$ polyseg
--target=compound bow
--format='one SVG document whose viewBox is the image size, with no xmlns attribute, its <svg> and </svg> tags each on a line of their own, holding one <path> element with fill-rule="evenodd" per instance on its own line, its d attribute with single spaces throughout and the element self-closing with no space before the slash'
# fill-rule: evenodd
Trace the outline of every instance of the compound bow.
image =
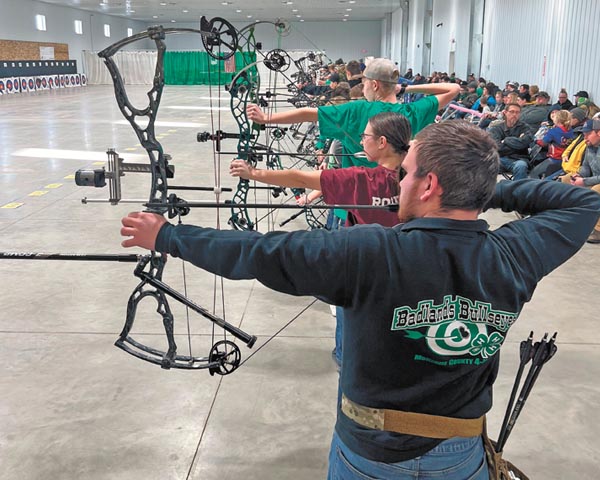
<svg viewBox="0 0 600 480">
<path fill-rule="evenodd" d="M 166 48 L 164 40 L 167 34 L 191 33 L 200 34 L 207 53 L 216 60 L 224 60 L 232 56 L 237 48 L 237 36 L 235 28 L 224 19 L 217 17 L 209 21 L 202 16 L 200 30 L 191 29 L 154 27 L 112 45 L 99 53 L 110 72 L 113 80 L 116 98 L 119 108 L 134 130 L 142 146 L 148 154 L 152 179 L 150 188 L 149 203 L 154 205 L 147 210 L 159 214 L 169 213 L 169 217 L 185 215 L 190 210 L 174 194 L 168 195 L 168 178 L 173 175 L 168 162 L 168 156 L 164 154 L 162 146 L 155 136 L 154 126 L 165 81 L 163 62 Z M 114 345 L 143 360 L 159 365 L 163 368 L 196 369 L 208 368 L 211 375 L 215 373 L 223 375 L 230 373 L 239 366 L 241 356 L 239 347 L 230 340 L 223 340 L 213 344 L 208 357 L 197 357 L 190 355 L 178 355 L 173 329 L 174 318 L 166 297 L 170 296 L 215 323 L 250 347 L 255 343 L 256 338 L 229 324 L 188 299 L 161 281 L 167 257 L 157 252 L 140 257 L 134 273 L 141 281 L 129 298 L 125 326 Z M 143 109 L 137 109 L 131 103 L 127 95 L 122 77 L 113 57 L 123 47 L 146 37 L 155 42 L 158 54 L 152 88 L 147 94 L 150 103 Z M 140 301 L 149 297 L 157 301 L 157 312 L 161 315 L 168 343 L 168 350 L 161 351 L 143 344 L 130 336 Z"/>
</svg>

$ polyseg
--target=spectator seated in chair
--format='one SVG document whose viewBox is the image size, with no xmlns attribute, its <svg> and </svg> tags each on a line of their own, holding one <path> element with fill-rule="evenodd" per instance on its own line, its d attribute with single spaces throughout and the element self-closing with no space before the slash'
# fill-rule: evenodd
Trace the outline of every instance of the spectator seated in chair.
<svg viewBox="0 0 600 480">
<path fill-rule="evenodd" d="M 577 136 L 574 139 L 562 154 L 562 162 L 560 170 L 546 177 L 547 180 L 555 180 L 566 174 L 571 175 L 576 174 L 581 166 L 587 145 L 585 141 L 583 133 L 581 131 L 586 120 L 586 113 L 580 108 L 575 108 L 570 111 L 571 115 L 571 125 Z"/>
<path fill-rule="evenodd" d="M 488 132 L 498 146 L 500 158 L 500 173 L 510 173 L 515 181 L 516 180 L 527 178 L 529 167 L 529 153 L 528 149 L 533 139 L 533 132 L 532 128 L 520 120 L 521 107 L 517 104 L 512 103 L 507 105 L 504 114 L 505 120 L 496 125 L 489 127 Z"/>
<path fill-rule="evenodd" d="M 550 98 L 549 94 L 541 90 L 536 97 L 535 104 L 523 107 L 520 118 L 521 121 L 527 124 L 535 131 L 540 127 L 541 123 L 547 120 L 550 111 L 552 107 L 548 105 Z"/>
<path fill-rule="evenodd" d="M 587 147 L 584 154 L 583 163 L 576 174 L 568 174 L 559 178 L 564 183 L 569 183 L 575 186 L 589 188 L 600 195 L 600 118 L 594 118 L 587 121 L 583 127 L 582 131 Z M 587 241 L 589 243 L 597 244 L 600 243 L 600 219 L 595 226 Z"/>
<path fill-rule="evenodd" d="M 574 139 L 575 135 L 571 127 L 571 114 L 566 110 L 553 110 L 550 114 L 555 125 L 547 131 L 543 138 L 536 141 L 536 145 L 547 148 L 547 157 L 533 168 L 530 174 L 530 178 L 545 178 L 562 169 L 561 168 L 562 156 L 565 150 Z"/>
</svg>

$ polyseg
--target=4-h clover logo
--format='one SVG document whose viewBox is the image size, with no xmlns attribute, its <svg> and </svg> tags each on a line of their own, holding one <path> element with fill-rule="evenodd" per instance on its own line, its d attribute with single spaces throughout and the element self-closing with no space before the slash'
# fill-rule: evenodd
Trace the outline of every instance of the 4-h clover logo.
<svg viewBox="0 0 600 480">
<path fill-rule="evenodd" d="M 483 333 L 478 334 L 471 343 L 471 347 L 468 353 L 474 356 L 481 355 L 482 358 L 486 359 L 494 355 L 500 348 L 503 342 L 503 336 L 496 332 L 493 332 L 489 337 Z"/>
</svg>

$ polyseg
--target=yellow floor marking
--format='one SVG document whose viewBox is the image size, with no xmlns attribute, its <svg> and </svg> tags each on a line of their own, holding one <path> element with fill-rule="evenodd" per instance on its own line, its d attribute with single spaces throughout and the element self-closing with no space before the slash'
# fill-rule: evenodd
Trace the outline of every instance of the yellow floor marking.
<svg viewBox="0 0 600 480">
<path fill-rule="evenodd" d="M 5 209 L 13 209 L 18 208 L 24 204 L 25 203 L 21 203 L 13 202 L 14 203 L 9 203 L 2 206 L 0 208 Z"/>
<path fill-rule="evenodd" d="M 52 183 L 54 184 L 49 184 L 44 187 L 46 189 L 54 189 L 62 187 L 63 184 L 61 183 Z"/>
<path fill-rule="evenodd" d="M 48 193 L 48 191 L 35 191 L 31 193 L 27 196 L 36 197 L 42 196 Z"/>
<path fill-rule="evenodd" d="M 64 179 L 69 180 L 73 180 L 75 177 L 75 175 L 73 174 L 72 174 L 65 176 Z"/>
<path fill-rule="evenodd" d="M 169 132 L 167 133 L 175 133 L 179 130 L 175 129 L 171 129 L 167 131 Z"/>
<path fill-rule="evenodd" d="M 131 148 L 126 148 L 125 151 L 133 151 L 137 150 L 137 147 L 129 147 Z"/>
<path fill-rule="evenodd" d="M 104 162 L 94 162 L 93 165 L 100 166 L 104 165 L 106 163 Z"/>
</svg>

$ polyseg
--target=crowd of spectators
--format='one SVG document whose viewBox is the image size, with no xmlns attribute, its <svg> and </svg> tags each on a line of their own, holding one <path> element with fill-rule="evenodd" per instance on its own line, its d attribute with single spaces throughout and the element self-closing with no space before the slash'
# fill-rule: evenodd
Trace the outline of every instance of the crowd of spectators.
<svg viewBox="0 0 600 480">
<path fill-rule="evenodd" d="M 515 180 L 530 178 L 549 180 L 557 180 L 577 186 L 590 188 L 600 194 L 600 108 L 593 102 L 589 93 L 583 89 L 576 92 L 572 102 L 566 89 L 562 88 L 553 104 L 550 94 L 534 85 L 509 81 L 502 87 L 471 74 L 465 81 L 452 74 L 434 72 L 425 82 L 451 82 L 460 84 L 461 92 L 440 116 L 440 120 L 449 120 L 461 118 L 471 121 L 487 131 L 498 146 L 501 163 L 500 172 L 507 178 Z M 588 243 L 600 243 L 600 222 L 588 238 Z M 409 82 L 418 77 L 410 70 L 401 81 Z"/>
</svg>

